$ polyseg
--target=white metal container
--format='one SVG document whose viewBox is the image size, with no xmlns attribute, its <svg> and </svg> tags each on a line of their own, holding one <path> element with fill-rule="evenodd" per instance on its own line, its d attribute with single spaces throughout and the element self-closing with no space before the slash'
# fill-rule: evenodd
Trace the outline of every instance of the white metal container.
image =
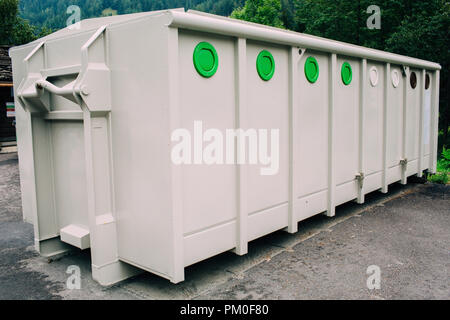
<svg viewBox="0 0 450 320">
<path fill-rule="evenodd" d="M 434 63 L 283 30 L 192 11 L 170 10 L 85 20 L 76 28 L 67 28 L 26 45 L 11 49 L 15 87 L 20 174 L 24 219 L 34 224 L 36 250 L 49 257 L 73 247 L 91 248 L 93 278 L 105 285 L 115 283 L 145 269 L 177 283 L 184 280 L 184 267 L 233 248 L 238 255 L 246 254 L 248 242 L 279 229 L 296 232 L 300 221 L 319 213 L 333 216 L 337 205 L 353 200 L 364 203 L 364 195 L 375 190 L 387 191 L 389 185 L 413 175 L 422 176 L 423 170 L 436 171 L 440 65 Z M 230 128 L 258 128 L 279 129 L 279 172 L 273 175 L 261 175 L 259 166 L 248 164 L 178 165 L 171 161 L 171 134 L 178 128 L 193 129 L 194 121 L 202 121 L 204 127 L 222 130 Z M 195 66 L 193 56 L 198 44 L 208 42 L 218 54 L 215 58 L 209 46 L 201 54 L 211 54 Z M 270 67 L 259 75 L 256 60 L 264 49 L 263 67 Z"/>
</svg>

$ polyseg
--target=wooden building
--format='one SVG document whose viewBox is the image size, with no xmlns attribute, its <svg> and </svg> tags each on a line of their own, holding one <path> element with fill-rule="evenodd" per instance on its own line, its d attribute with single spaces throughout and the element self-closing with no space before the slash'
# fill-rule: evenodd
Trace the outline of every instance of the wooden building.
<svg viewBox="0 0 450 320">
<path fill-rule="evenodd" d="M 13 88 L 12 73 L 11 60 L 8 54 L 9 47 L 5 46 L 0 46 L 0 148 L 5 146 L 16 145 L 15 120 L 15 116 L 14 101 Z"/>
</svg>

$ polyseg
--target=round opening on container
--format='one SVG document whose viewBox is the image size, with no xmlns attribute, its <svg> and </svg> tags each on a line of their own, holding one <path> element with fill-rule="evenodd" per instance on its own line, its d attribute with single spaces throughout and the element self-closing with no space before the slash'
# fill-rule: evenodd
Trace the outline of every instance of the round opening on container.
<svg viewBox="0 0 450 320">
<path fill-rule="evenodd" d="M 395 88 L 398 87 L 398 86 L 400 82 L 400 75 L 398 71 L 397 70 L 393 70 L 391 73 L 392 84 Z"/>
<path fill-rule="evenodd" d="M 274 59 L 272 55 L 269 51 L 265 50 L 262 50 L 258 55 L 256 62 L 256 65 L 257 71 L 259 75 L 262 80 L 267 81 L 271 79 L 273 77 L 275 69 L 275 63 Z"/>
<path fill-rule="evenodd" d="M 200 42 L 194 50 L 193 56 L 193 60 L 195 68 L 200 75 L 204 77 L 208 78 L 214 75 L 217 70 L 218 66 L 218 56 L 216 51 L 214 47 L 210 43 L 206 42 Z"/>
<path fill-rule="evenodd" d="M 351 66 L 348 62 L 344 62 L 342 65 L 341 70 L 341 76 L 342 80 L 345 85 L 349 85 L 351 83 L 352 79 L 352 70 Z"/>
<path fill-rule="evenodd" d="M 319 74 L 319 66 L 317 60 L 313 57 L 311 56 L 306 59 L 304 70 L 305 68 L 305 75 L 307 79 L 310 83 L 314 83 L 317 81 Z"/>
<path fill-rule="evenodd" d="M 417 85 L 417 77 L 415 72 L 411 72 L 410 77 L 410 82 L 411 88 L 415 89 Z"/>
<path fill-rule="evenodd" d="M 425 88 L 427 91 L 430 87 L 430 83 L 431 81 L 430 79 L 430 75 L 427 73 L 425 77 Z"/>
<path fill-rule="evenodd" d="M 378 71 L 376 67 L 374 66 L 370 68 L 369 73 L 369 77 L 371 85 L 374 87 L 378 84 Z"/>
</svg>

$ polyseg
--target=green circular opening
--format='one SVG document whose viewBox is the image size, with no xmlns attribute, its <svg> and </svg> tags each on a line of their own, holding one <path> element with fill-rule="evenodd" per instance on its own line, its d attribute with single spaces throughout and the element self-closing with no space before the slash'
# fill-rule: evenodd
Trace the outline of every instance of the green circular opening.
<svg viewBox="0 0 450 320">
<path fill-rule="evenodd" d="M 341 72 L 341 76 L 342 80 L 345 85 L 349 85 L 351 83 L 352 79 L 352 70 L 351 66 L 348 62 L 344 62 L 342 65 Z"/>
<path fill-rule="evenodd" d="M 214 66 L 214 56 L 210 50 L 205 49 L 199 52 L 199 62 L 202 69 L 206 71 L 210 71 Z"/>
<path fill-rule="evenodd" d="M 217 70 L 218 66 L 218 56 L 216 51 L 214 47 L 210 43 L 206 42 L 200 42 L 194 49 L 193 57 L 193 61 L 195 68 L 200 75 L 204 77 L 208 78 L 214 75 Z"/>
<path fill-rule="evenodd" d="M 313 57 L 311 56 L 307 58 L 305 64 L 305 74 L 307 79 L 310 83 L 314 83 L 317 81 L 319 74 L 319 66 L 317 60 Z"/>
<path fill-rule="evenodd" d="M 264 50 L 259 53 L 259 54 L 256 61 L 257 72 L 262 80 L 267 81 L 271 79 L 273 77 L 275 69 L 275 63 L 274 59 L 272 55 L 269 51 L 265 50 Z"/>
</svg>

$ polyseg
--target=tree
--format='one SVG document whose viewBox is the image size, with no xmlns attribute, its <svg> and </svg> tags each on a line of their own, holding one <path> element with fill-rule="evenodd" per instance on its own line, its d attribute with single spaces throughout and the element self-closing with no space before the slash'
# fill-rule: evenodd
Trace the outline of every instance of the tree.
<svg viewBox="0 0 450 320">
<path fill-rule="evenodd" d="M 5 45 L 18 45 L 26 43 L 36 39 L 35 31 L 36 33 L 36 28 L 31 25 L 27 21 L 23 19 L 18 16 L 19 11 L 18 8 L 18 0 L 0 0 L 0 19 L 2 22 L 2 26 L 0 29 L 0 44 Z M 43 30 L 44 34 L 49 32 L 49 30 Z"/>
<path fill-rule="evenodd" d="M 296 23 L 294 13 L 294 6 L 292 1 L 290 0 L 281 0 L 281 19 L 283 24 L 287 29 L 294 30 L 296 29 Z"/>
<path fill-rule="evenodd" d="M 13 31 L 13 39 L 10 45 L 19 45 L 27 43 L 32 41 L 51 32 L 51 31 L 46 29 L 38 33 L 38 36 L 36 36 L 36 28 L 30 24 L 27 20 L 17 17 L 17 21 Z"/>
<path fill-rule="evenodd" d="M 371 43 L 371 47 L 379 48 L 382 41 L 379 30 L 368 30 L 366 26 L 366 20 L 369 15 L 366 12 L 367 7 L 371 4 L 370 1 L 358 0 L 298 0 L 294 3 L 296 10 L 296 18 L 298 27 L 297 31 L 341 41 L 361 45 L 365 45 L 368 40 L 377 40 Z"/>
<path fill-rule="evenodd" d="M 439 148 L 445 147 L 449 148 L 450 144 L 450 108 L 449 104 L 450 98 L 450 85 L 449 81 L 450 75 L 449 69 L 450 65 L 450 53 L 449 49 L 450 29 L 450 3 L 443 0 L 436 0 L 434 1 L 424 1 L 417 5 L 412 9 L 417 11 L 411 16 L 404 17 L 396 31 L 391 34 L 387 40 L 385 49 L 389 51 L 397 53 L 433 61 L 440 63 L 442 67 L 440 79 L 440 108 L 439 121 L 440 135 Z"/>
<path fill-rule="evenodd" d="M 0 19 L 2 26 L 0 29 L 0 44 L 6 45 L 12 43 L 14 36 L 14 27 L 16 23 L 17 19 L 18 11 L 18 0 L 0 0 Z"/>
<path fill-rule="evenodd" d="M 231 14 L 231 17 L 234 18 L 248 21 L 267 25 L 282 28 L 284 28 L 284 25 L 281 19 L 281 4 L 280 0 L 247 0 L 245 4 L 242 8 L 235 9 Z"/>
</svg>

